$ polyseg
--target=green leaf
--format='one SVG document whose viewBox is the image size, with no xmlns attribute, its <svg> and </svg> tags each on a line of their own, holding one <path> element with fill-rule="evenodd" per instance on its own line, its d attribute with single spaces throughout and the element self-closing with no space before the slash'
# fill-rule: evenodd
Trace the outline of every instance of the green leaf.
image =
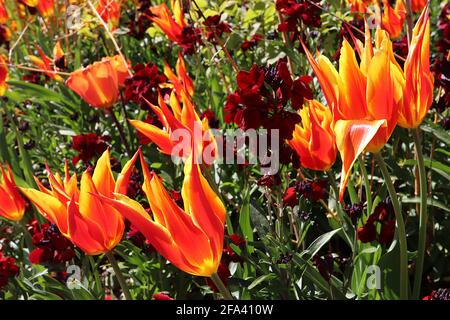
<svg viewBox="0 0 450 320">
<path fill-rule="evenodd" d="M 333 230 L 322 235 L 315 239 L 307 249 L 303 252 L 302 251 L 302 255 L 307 254 L 311 257 L 313 257 L 332 237 L 340 231 L 341 231 L 341 227 L 337 229 Z"/>
<path fill-rule="evenodd" d="M 274 274 L 268 274 L 261 276 L 254 280 L 248 287 L 249 290 L 253 289 L 255 287 L 265 281 L 271 280 L 276 278 L 276 275 Z"/>
<path fill-rule="evenodd" d="M 435 137 L 448 145 L 450 145 L 450 134 L 444 130 L 440 127 L 434 124 L 425 124 L 420 127 L 423 131 L 433 134 Z"/>
<path fill-rule="evenodd" d="M 449 209 L 446 205 L 439 201 L 432 198 L 427 198 L 427 204 L 428 206 L 432 206 L 443 210 L 447 212 L 450 212 L 450 207 Z M 415 197 L 411 198 L 405 197 L 401 199 L 402 204 L 403 203 L 414 204 L 419 203 L 421 202 L 420 197 Z"/>
<path fill-rule="evenodd" d="M 254 239 L 253 234 L 253 229 L 251 224 L 250 207 L 250 192 L 246 191 L 248 192 L 244 192 L 243 202 L 241 208 L 239 218 L 239 225 L 242 233 L 246 241 L 246 246 L 249 253 L 253 252 L 254 248 L 252 244 Z"/>
</svg>

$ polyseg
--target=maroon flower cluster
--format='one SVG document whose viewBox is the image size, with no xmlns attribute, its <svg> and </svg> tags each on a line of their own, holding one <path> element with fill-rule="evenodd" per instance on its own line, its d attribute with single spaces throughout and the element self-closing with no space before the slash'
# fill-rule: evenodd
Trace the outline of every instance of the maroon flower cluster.
<svg viewBox="0 0 450 320">
<path fill-rule="evenodd" d="M 182 48 L 183 54 L 187 55 L 191 55 L 194 54 L 195 50 L 197 44 L 200 45 L 202 44 L 201 35 L 201 30 L 192 26 L 193 25 L 189 25 L 184 27 L 182 31 L 181 37 L 182 38 L 178 39 L 177 44 Z"/>
<path fill-rule="evenodd" d="M 19 267 L 15 265 L 15 259 L 11 257 L 4 255 L 0 250 L 0 290 L 7 285 L 10 277 L 13 277 L 17 275 L 19 271 Z"/>
<path fill-rule="evenodd" d="M 85 163 L 87 163 L 96 156 L 100 156 L 108 147 L 107 142 L 111 140 L 109 136 L 100 136 L 95 133 L 89 133 L 77 135 L 72 137 L 72 148 L 78 152 L 78 155 L 72 159 L 73 166 L 81 160 Z"/>
<path fill-rule="evenodd" d="M 65 238 L 54 224 L 46 223 L 39 225 L 37 221 L 33 220 L 28 226 L 29 231 L 32 236 L 32 240 L 36 248 L 31 251 L 29 257 L 30 262 L 34 264 L 47 264 L 54 265 L 69 261 L 75 257 L 75 253 L 73 245 L 66 237 Z"/>
<path fill-rule="evenodd" d="M 151 21 L 147 18 L 150 13 L 149 9 L 151 6 L 151 2 L 146 0 L 138 0 L 138 4 L 136 6 L 136 10 L 132 10 L 132 15 L 128 24 L 129 34 L 136 39 L 141 40 L 145 37 L 147 29 L 151 26 Z"/>
<path fill-rule="evenodd" d="M 395 217 L 393 211 L 392 202 L 391 204 L 390 199 L 386 199 L 386 200 L 378 204 L 374 211 L 368 218 L 365 224 L 357 230 L 357 235 L 359 240 L 364 243 L 371 242 L 377 240 L 381 244 L 389 245 L 392 241 L 394 236 L 395 230 Z M 376 223 L 381 223 L 381 230 L 377 239 Z"/>
<path fill-rule="evenodd" d="M 245 52 L 257 46 L 258 43 L 264 39 L 264 36 L 260 34 L 254 34 L 250 39 L 246 39 L 241 45 L 241 49 Z"/>
<path fill-rule="evenodd" d="M 203 23 L 206 28 L 206 39 L 212 43 L 216 43 L 216 36 L 220 38 L 223 34 L 224 33 L 231 33 L 232 30 L 230 25 L 228 23 L 221 20 L 221 15 L 215 15 L 213 16 L 209 16 Z"/>
<path fill-rule="evenodd" d="M 321 179 L 310 181 L 300 181 L 296 182 L 295 186 L 289 187 L 285 190 L 283 197 L 283 204 L 286 206 L 293 207 L 297 205 L 301 196 L 310 201 L 315 202 L 324 199 L 326 194 L 327 180 Z"/>
<path fill-rule="evenodd" d="M 168 81 L 167 77 L 163 74 L 159 72 L 158 67 L 151 63 L 145 64 L 147 65 L 138 64 L 133 67 L 134 72 L 133 76 L 125 80 L 125 88 L 124 93 L 126 101 L 132 101 L 137 104 L 139 104 L 142 109 L 149 110 L 149 107 L 146 100 L 153 104 L 158 105 L 158 93 L 160 90 L 160 85 Z"/>
<path fill-rule="evenodd" d="M 281 13 L 283 20 L 278 26 L 278 31 L 283 32 L 292 32 L 291 36 L 291 40 L 296 40 L 299 33 L 300 26 L 304 25 L 317 28 L 321 26 L 321 17 L 320 19 L 321 10 L 315 5 L 310 2 L 320 2 L 315 0 L 310 1 L 304 0 L 276 0 L 276 8 L 279 13 Z"/>
<path fill-rule="evenodd" d="M 450 21 L 448 17 L 450 16 L 450 4 L 447 4 L 442 10 L 439 17 L 438 27 L 440 36 L 440 39 L 436 45 L 438 53 L 433 64 L 433 71 L 435 79 L 435 87 L 437 88 L 441 87 L 442 93 L 438 101 L 434 103 L 433 107 L 440 113 L 444 112 L 450 105 L 450 61 L 447 59 L 450 51 Z"/>
<path fill-rule="evenodd" d="M 287 111 L 289 101 L 291 106 L 295 111 L 302 107 L 305 98 L 311 100 L 313 96 L 309 84 L 311 78 L 306 76 L 300 77 L 294 81 L 291 76 L 284 60 L 280 60 L 276 65 L 263 68 L 253 65 L 250 71 L 239 71 L 237 78 L 238 89 L 227 97 L 227 101 L 224 109 L 225 113 L 224 119 L 226 123 L 236 123 L 242 130 L 253 129 L 257 129 L 261 127 L 268 129 L 278 129 L 280 133 L 280 139 L 282 141 L 291 139 L 295 125 L 301 121 L 300 116 L 295 112 Z"/>
</svg>

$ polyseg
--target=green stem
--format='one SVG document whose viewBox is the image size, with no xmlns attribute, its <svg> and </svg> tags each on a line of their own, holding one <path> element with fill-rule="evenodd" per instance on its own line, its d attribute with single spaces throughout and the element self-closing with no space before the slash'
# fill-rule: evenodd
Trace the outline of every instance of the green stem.
<svg viewBox="0 0 450 320">
<path fill-rule="evenodd" d="M 115 115 L 114 110 L 110 110 L 110 114 L 113 121 L 114 122 L 119 133 L 119 136 L 123 145 L 124 145 L 125 149 L 129 156 L 131 156 L 132 155 L 130 147 L 126 138 L 122 127 L 120 123 Z M 125 121 L 127 121 L 126 118 Z"/>
<path fill-rule="evenodd" d="M 364 156 L 361 156 L 359 159 L 360 166 L 364 180 L 366 197 L 367 203 L 367 214 L 370 215 L 372 211 L 372 200 L 371 193 L 370 182 L 365 165 L 364 158 Z"/>
<path fill-rule="evenodd" d="M 352 204 L 355 204 L 359 202 L 359 199 L 356 191 L 352 181 L 349 178 L 347 186 L 347 190 L 349 194 L 350 198 Z"/>
<path fill-rule="evenodd" d="M 379 153 L 375 153 L 374 156 L 377 161 L 379 165 L 387 187 L 393 206 L 396 218 L 398 235 L 399 240 L 400 258 L 400 300 L 408 300 L 408 266 L 407 245 L 405 224 L 401 210 L 401 208 L 396 191 L 385 163 L 382 157 Z"/>
<path fill-rule="evenodd" d="M 91 266 L 95 281 L 95 285 L 97 292 L 100 298 L 102 295 L 102 286 L 101 281 L 96 265 L 95 261 L 93 257 L 94 256 L 87 255 L 87 257 Z"/>
<path fill-rule="evenodd" d="M 412 130 L 418 164 L 420 184 L 420 210 L 419 233 L 419 237 L 418 250 L 417 254 L 415 275 L 414 280 L 413 295 L 413 299 L 419 299 L 421 284 L 423 273 L 424 260 L 426 243 L 427 224 L 428 220 L 427 205 L 427 187 L 426 174 L 421 144 L 420 133 L 418 128 Z"/>
<path fill-rule="evenodd" d="M 113 251 L 108 251 L 110 252 L 105 253 L 114 271 L 116 277 L 121 287 L 124 294 L 126 300 L 132 300 L 132 297 L 125 279 L 115 258 L 114 257 Z"/>
<path fill-rule="evenodd" d="M 234 300 L 233 297 L 220 278 L 217 273 L 215 273 L 211 275 L 210 278 L 213 282 L 219 291 L 222 295 L 225 300 Z"/>
</svg>

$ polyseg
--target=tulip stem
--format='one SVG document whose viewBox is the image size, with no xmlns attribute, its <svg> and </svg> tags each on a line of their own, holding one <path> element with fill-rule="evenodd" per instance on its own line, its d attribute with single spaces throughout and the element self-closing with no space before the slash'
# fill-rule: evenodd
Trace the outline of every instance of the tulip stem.
<svg viewBox="0 0 450 320">
<path fill-rule="evenodd" d="M 365 156 L 361 155 L 359 162 L 364 181 L 365 186 L 365 190 L 367 205 L 367 214 L 370 215 L 372 211 L 372 200 L 370 182 L 367 171 L 365 165 L 364 157 Z"/>
<path fill-rule="evenodd" d="M 414 279 L 413 298 L 415 299 L 419 299 L 421 284 L 423 273 L 425 250 L 426 246 L 427 224 L 428 220 L 427 205 L 427 186 L 426 173 L 421 145 L 420 133 L 418 128 L 412 130 L 414 141 L 416 154 L 418 162 L 419 175 L 420 183 L 420 210 L 419 233 L 419 239 L 415 275 Z"/>
<path fill-rule="evenodd" d="M 375 153 L 374 156 L 377 161 L 379 165 L 387 187 L 393 206 L 395 214 L 397 225 L 398 236 L 399 240 L 400 258 L 400 300 L 408 300 L 408 266 L 407 245 L 405 224 L 401 210 L 401 208 L 396 191 L 387 168 L 385 163 L 380 153 Z"/>
<path fill-rule="evenodd" d="M 120 123 L 115 115 L 114 110 L 110 110 L 111 117 L 116 126 L 119 133 L 120 138 L 125 148 L 125 149 L 129 156 L 131 156 L 132 155 L 130 147 L 126 138 L 122 127 Z"/>
<path fill-rule="evenodd" d="M 128 286 L 124 277 L 117 262 L 117 261 L 114 256 L 113 251 L 110 251 L 105 253 L 105 254 L 109 261 L 114 271 L 114 273 L 124 294 L 126 300 L 132 300 L 132 297 L 129 290 Z"/>
<path fill-rule="evenodd" d="M 222 295 L 225 300 L 234 300 L 233 296 L 231 294 L 224 284 L 223 282 L 217 273 L 213 273 L 210 277 L 210 278 L 213 282 L 219 291 Z"/>
</svg>

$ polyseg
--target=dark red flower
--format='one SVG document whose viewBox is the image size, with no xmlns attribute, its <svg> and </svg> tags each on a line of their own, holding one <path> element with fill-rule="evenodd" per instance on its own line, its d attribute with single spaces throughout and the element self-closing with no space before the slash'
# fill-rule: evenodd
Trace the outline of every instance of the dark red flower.
<svg viewBox="0 0 450 320">
<path fill-rule="evenodd" d="M 196 45 L 198 44 L 202 44 L 201 37 L 201 31 L 197 28 L 194 27 L 190 25 L 183 27 L 181 38 L 177 40 L 178 45 L 182 48 L 183 52 L 183 54 L 188 55 L 192 55 L 195 51 Z"/>
<path fill-rule="evenodd" d="M 382 224 L 380 234 L 378 240 L 380 244 L 390 245 L 392 242 L 394 237 L 396 224 L 396 220 L 392 219 Z"/>
<path fill-rule="evenodd" d="M 376 238 L 376 228 L 374 223 L 372 222 L 366 222 L 362 227 L 358 228 L 357 233 L 358 240 L 359 240 L 364 243 L 373 242 Z"/>
<path fill-rule="evenodd" d="M 260 186 L 265 186 L 269 188 L 280 185 L 281 183 L 281 179 L 279 175 L 277 174 L 273 175 L 265 175 L 258 180 L 257 184 Z"/>
<path fill-rule="evenodd" d="M 249 40 L 247 39 L 241 44 L 241 48 L 244 52 L 257 46 L 258 43 L 264 39 L 264 36 L 260 34 L 254 34 Z"/>
<path fill-rule="evenodd" d="M 95 133 L 89 133 L 77 135 L 72 137 L 72 148 L 78 152 L 78 155 L 72 159 L 72 163 L 74 166 L 77 162 L 81 160 L 87 164 L 93 157 L 100 156 L 108 147 L 107 141 L 111 140 L 109 136 L 100 136 Z"/>
<path fill-rule="evenodd" d="M 283 204 L 286 206 L 294 207 L 294 206 L 298 205 L 298 198 L 297 194 L 296 189 L 295 187 L 290 187 L 286 189 L 283 198 Z"/>
<path fill-rule="evenodd" d="M 208 121 L 209 127 L 212 128 L 217 128 L 219 127 L 219 123 L 213 110 L 209 109 L 207 109 L 201 113 L 200 117 L 202 120 L 206 118 Z"/>
<path fill-rule="evenodd" d="M 291 32 L 291 41 L 298 39 L 298 36 L 300 32 L 300 28 L 301 24 L 311 27 L 317 28 L 321 26 L 321 9 L 312 3 L 310 2 L 317 2 L 314 0 L 276 0 L 276 9 L 282 16 L 282 22 L 278 26 L 278 31 L 283 32 Z"/>
<path fill-rule="evenodd" d="M 152 297 L 155 300 L 175 300 L 172 298 L 168 295 L 164 293 L 155 293 L 157 294 L 153 294 Z"/>
<path fill-rule="evenodd" d="M 231 32 L 231 28 L 229 24 L 223 21 L 221 21 L 221 15 L 213 15 L 215 16 L 210 16 L 205 20 L 203 24 L 205 25 L 207 31 L 206 36 L 207 40 L 213 42 L 211 43 L 216 43 L 216 36 L 220 38 L 223 34 L 224 33 L 229 33 Z"/>
<path fill-rule="evenodd" d="M 34 220 L 27 226 L 31 234 L 33 243 L 37 247 L 30 252 L 29 257 L 30 262 L 34 264 L 48 264 L 52 265 L 59 264 L 72 260 L 75 256 L 75 252 L 72 243 L 60 233 L 59 229 L 54 224 L 45 223 L 39 226 L 38 221 Z"/>
<path fill-rule="evenodd" d="M 318 180 L 308 181 L 298 181 L 296 185 L 296 189 L 299 195 L 299 196 L 303 196 L 308 200 L 316 202 L 325 198 L 326 192 L 327 180 L 323 179 L 316 179 Z"/>
<path fill-rule="evenodd" d="M 15 263 L 16 260 L 14 258 L 6 256 L 0 250 L 0 290 L 7 285 L 10 277 L 15 277 L 19 272 L 19 268 Z"/>
<path fill-rule="evenodd" d="M 133 76 L 125 80 L 125 89 L 124 93 L 126 101 L 132 101 L 140 105 L 141 108 L 145 110 L 149 110 L 149 106 L 145 100 L 147 100 L 153 104 L 158 105 L 158 92 L 160 92 L 160 85 L 168 81 L 167 77 L 163 74 L 159 72 L 158 67 L 151 63 L 145 64 L 147 65 L 138 64 L 133 67 L 134 72 Z"/>
</svg>

